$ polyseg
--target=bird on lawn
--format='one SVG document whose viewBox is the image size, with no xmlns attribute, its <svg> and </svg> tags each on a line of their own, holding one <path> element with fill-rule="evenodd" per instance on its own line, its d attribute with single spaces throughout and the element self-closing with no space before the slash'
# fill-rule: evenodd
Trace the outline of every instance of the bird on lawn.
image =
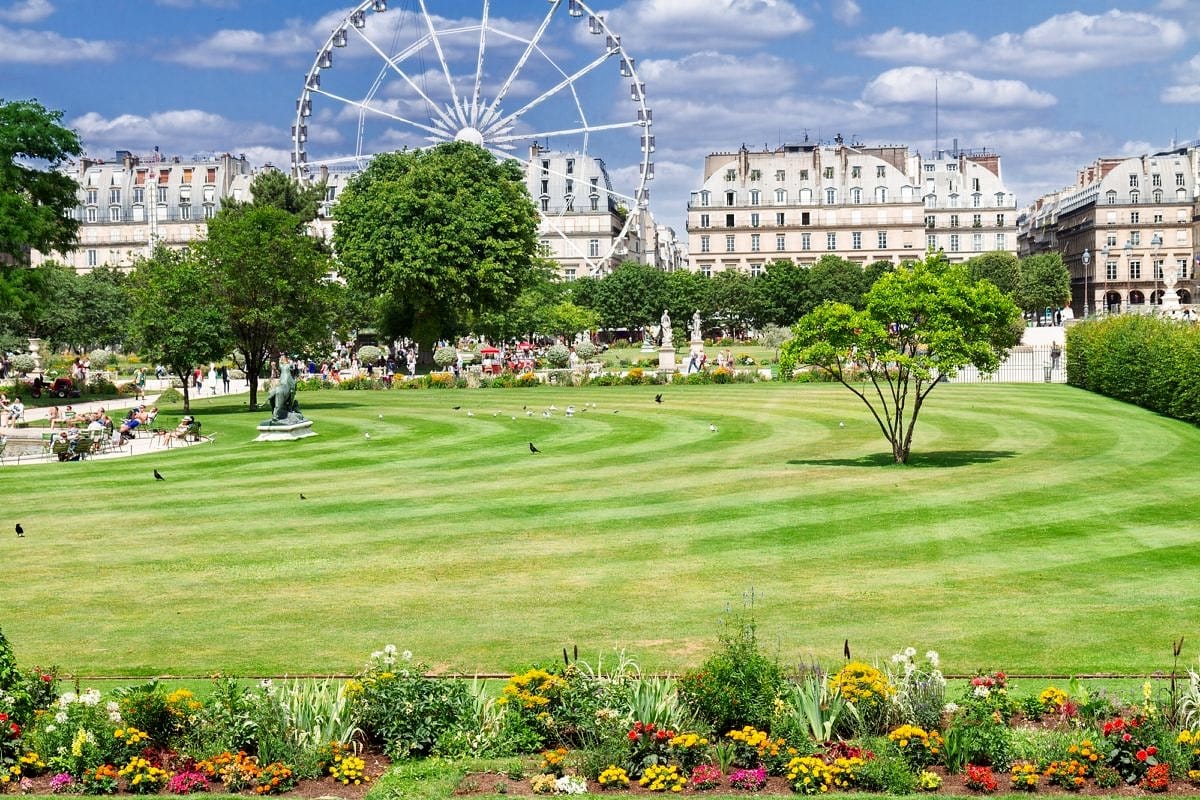
<svg viewBox="0 0 1200 800">
<path fill-rule="evenodd" d="M 573 416 L 575 412 L 575 408 L 573 405 L 569 405 L 566 409 L 566 414 L 568 417 Z"/>
<path fill-rule="evenodd" d="M 544 411 L 543 410 L 542 415 L 545 419 L 551 417 L 551 413 L 548 411 Z"/>
<path fill-rule="evenodd" d="M 708 427 L 710 432 L 718 432 L 718 427 L 714 424 L 710 423 Z"/>
<path fill-rule="evenodd" d="M 451 409 L 457 411 L 461 409 L 461 406 L 455 406 Z"/>
<path fill-rule="evenodd" d="M 24 535 L 24 530 L 21 524 L 17 523 L 15 526 L 15 532 L 17 537 L 23 538 L 25 534 Z"/>
<path fill-rule="evenodd" d="M 369 440 L 371 437 L 369 432 L 367 432 L 364 434 L 365 438 Z"/>
<path fill-rule="evenodd" d="M 839 424 L 839 428 L 843 428 L 845 427 L 845 423 L 840 421 Z"/>
<path fill-rule="evenodd" d="M 474 417 L 475 415 L 473 412 L 468 410 L 467 415 L 469 417 Z"/>
<path fill-rule="evenodd" d="M 159 472 L 157 469 L 154 469 L 153 472 L 154 479 L 157 481 L 164 481 L 165 479 Z"/>
<path fill-rule="evenodd" d="M 307 499 L 305 495 L 302 493 L 299 494 L 299 499 L 301 500 L 305 500 Z"/>
<path fill-rule="evenodd" d="M 530 441 L 529 446 L 530 452 L 534 454 L 542 452 Z"/>
<path fill-rule="evenodd" d="M 656 394 L 655 398 L 655 402 L 659 404 L 663 403 L 662 394 Z"/>
<path fill-rule="evenodd" d="M 844 655 L 848 662 L 851 657 L 849 644 L 847 638 L 844 643 Z"/>
</svg>

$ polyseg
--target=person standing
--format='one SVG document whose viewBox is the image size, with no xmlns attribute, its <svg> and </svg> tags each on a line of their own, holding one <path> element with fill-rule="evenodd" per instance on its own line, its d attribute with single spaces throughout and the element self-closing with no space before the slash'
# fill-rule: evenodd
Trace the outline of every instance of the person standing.
<svg viewBox="0 0 1200 800">
<path fill-rule="evenodd" d="M 145 395 L 144 391 L 146 383 L 146 370 L 139 366 L 134 373 L 134 384 L 137 390 L 137 399 L 145 399 Z"/>
<path fill-rule="evenodd" d="M 207 376 L 207 380 L 211 387 L 211 394 L 215 396 L 218 388 L 217 381 L 217 372 L 214 364 L 210 363 L 210 364 Z"/>
<path fill-rule="evenodd" d="M 218 370 L 219 376 L 222 382 L 224 393 L 230 393 L 230 383 L 229 370 L 227 364 L 222 364 Z"/>
</svg>

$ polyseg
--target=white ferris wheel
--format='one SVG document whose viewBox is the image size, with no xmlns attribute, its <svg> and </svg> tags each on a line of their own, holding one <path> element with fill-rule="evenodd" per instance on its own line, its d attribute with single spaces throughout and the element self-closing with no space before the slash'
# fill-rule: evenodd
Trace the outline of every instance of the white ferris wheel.
<svg viewBox="0 0 1200 800">
<path fill-rule="evenodd" d="M 622 249 L 629 233 L 649 201 L 647 182 L 654 177 L 652 113 L 633 58 L 604 19 L 581 0 L 549 0 L 541 20 L 511 20 L 496 14 L 491 0 L 484 0 L 478 17 L 450 12 L 467 4 L 459 0 L 365 0 L 344 15 L 320 49 L 304 79 L 292 128 L 293 172 L 300 180 L 311 180 L 324 168 L 332 172 L 362 170 L 377 153 L 454 141 L 472 142 L 500 158 L 520 161 L 542 216 L 543 237 L 558 237 L 572 255 L 587 262 L 593 272 L 601 272 Z M 613 208 L 623 228 L 604 238 L 607 247 L 586 249 L 577 233 L 577 210 L 595 210 L 599 193 L 603 209 Z M 576 163 L 592 168 L 591 178 L 581 181 Z M 616 165 L 617 186 L 602 158 Z M 553 183 L 555 199 L 537 198 Z M 549 160 L 549 153 L 568 154 L 569 158 Z M 579 205 L 568 196 L 572 190 L 579 194 Z M 512 6 L 536 5 L 525 0 Z"/>
</svg>

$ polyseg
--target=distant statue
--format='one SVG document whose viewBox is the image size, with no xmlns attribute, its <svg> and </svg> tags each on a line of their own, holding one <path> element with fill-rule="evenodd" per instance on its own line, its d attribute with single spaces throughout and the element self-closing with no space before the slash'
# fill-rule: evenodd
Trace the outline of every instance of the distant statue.
<svg viewBox="0 0 1200 800">
<path fill-rule="evenodd" d="M 279 379 L 277 384 L 271 388 L 267 396 L 267 400 L 272 410 L 272 417 L 265 425 L 290 425 L 305 421 L 305 417 L 301 414 L 296 398 L 296 383 L 292 371 L 292 364 L 288 360 L 281 358 L 278 365 L 279 371 Z"/>
<path fill-rule="evenodd" d="M 699 341 L 703 339 L 701 325 L 701 320 L 698 308 L 693 315 L 692 318 L 691 339 L 694 341 Z"/>
<path fill-rule="evenodd" d="M 671 326 L 671 320 L 668 312 L 665 308 L 661 318 L 660 336 L 659 341 L 661 346 L 667 346 L 671 345 L 673 338 Z"/>
</svg>

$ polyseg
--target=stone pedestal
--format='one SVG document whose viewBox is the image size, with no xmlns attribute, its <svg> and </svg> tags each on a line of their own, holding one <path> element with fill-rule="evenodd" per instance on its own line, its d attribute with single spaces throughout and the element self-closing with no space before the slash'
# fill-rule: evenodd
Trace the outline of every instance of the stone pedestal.
<svg viewBox="0 0 1200 800">
<path fill-rule="evenodd" d="M 317 435 L 312 429 L 313 422 L 309 419 L 304 421 L 290 424 L 273 425 L 265 424 L 257 426 L 259 433 L 255 441 L 291 441 Z"/>
<path fill-rule="evenodd" d="M 34 372 L 42 372 L 41 347 L 41 338 L 28 338 L 29 348 L 29 352 L 35 363 Z"/>
<path fill-rule="evenodd" d="M 665 345 L 659 347 L 659 372 L 674 372 L 676 368 L 676 353 L 674 347 L 669 345 Z"/>
<path fill-rule="evenodd" d="M 1165 287 L 1161 305 L 1165 309 L 1178 309 L 1180 306 L 1179 298 L 1176 292 L 1177 280 L 1177 276 L 1173 270 L 1166 275 Z"/>
</svg>

